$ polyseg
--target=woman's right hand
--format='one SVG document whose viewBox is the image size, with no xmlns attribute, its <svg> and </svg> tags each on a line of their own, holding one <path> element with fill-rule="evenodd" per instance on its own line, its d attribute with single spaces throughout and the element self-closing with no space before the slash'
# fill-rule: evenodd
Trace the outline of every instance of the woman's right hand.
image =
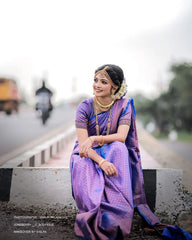
<svg viewBox="0 0 192 240">
<path fill-rule="evenodd" d="M 110 163 L 110 162 L 106 160 L 106 161 L 103 162 L 100 168 L 104 171 L 107 176 L 112 176 L 116 175 L 118 178 L 118 173 L 116 168 L 113 163 Z"/>
<path fill-rule="evenodd" d="M 88 151 L 91 147 L 92 149 L 93 141 L 94 143 L 94 138 L 92 137 L 88 137 L 81 145 L 79 149 L 79 153 L 80 157 L 88 157 Z"/>
</svg>

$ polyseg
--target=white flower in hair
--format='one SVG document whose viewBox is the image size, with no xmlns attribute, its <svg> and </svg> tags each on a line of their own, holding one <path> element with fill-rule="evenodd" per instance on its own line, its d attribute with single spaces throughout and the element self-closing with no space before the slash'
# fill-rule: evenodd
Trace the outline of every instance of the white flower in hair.
<svg viewBox="0 0 192 240">
<path fill-rule="evenodd" d="M 121 99 L 124 95 L 125 97 L 125 95 L 127 91 L 127 86 L 125 80 L 126 79 L 124 79 L 118 92 L 114 95 L 115 99 Z"/>
</svg>

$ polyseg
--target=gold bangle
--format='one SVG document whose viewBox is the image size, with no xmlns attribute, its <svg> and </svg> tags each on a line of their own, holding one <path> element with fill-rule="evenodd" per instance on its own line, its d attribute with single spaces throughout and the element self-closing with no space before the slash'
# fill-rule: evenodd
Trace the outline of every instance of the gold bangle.
<svg viewBox="0 0 192 240">
<path fill-rule="evenodd" d="M 101 165 L 108 160 L 103 159 L 99 162 L 99 166 L 101 169 Z"/>
<path fill-rule="evenodd" d="M 91 145 L 93 146 L 94 141 L 90 138 L 92 137 L 89 137 L 90 142 L 91 140 Z"/>
<path fill-rule="evenodd" d="M 104 144 L 104 139 L 103 135 L 99 135 L 102 137 L 101 143 L 99 143 L 99 146 L 103 146 Z"/>
</svg>

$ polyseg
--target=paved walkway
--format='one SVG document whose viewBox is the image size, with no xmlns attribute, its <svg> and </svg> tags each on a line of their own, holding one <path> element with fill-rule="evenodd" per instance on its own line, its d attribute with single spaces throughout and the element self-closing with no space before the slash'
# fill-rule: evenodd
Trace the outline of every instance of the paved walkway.
<svg viewBox="0 0 192 240">
<path fill-rule="evenodd" d="M 43 167 L 69 167 L 70 158 L 74 145 L 76 137 L 75 137 L 69 141 L 67 145 L 61 152 L 57 153 L 54 157 L 50 159 L 50 161 L 40 166 Z"/>
</svg>

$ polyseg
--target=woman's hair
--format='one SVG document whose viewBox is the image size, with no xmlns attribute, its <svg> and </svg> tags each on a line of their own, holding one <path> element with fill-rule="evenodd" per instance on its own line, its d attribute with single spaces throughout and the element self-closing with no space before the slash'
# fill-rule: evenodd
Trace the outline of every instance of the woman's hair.
<svg viewBox="0 0 192 240">
<path fill-rule="evenodd" d="M 103 69 L 107 66 L 109 66 L 104 70 L 107 72 L 111 79 L 114 84 L 118 86 L 118 89 L 116 91 L 117 93 L 124 79 L 124 75 L 123 71 L 119 66 L 111 64 L 106 64 L 101 66 L 95 70 L 95 74 L 99 71 Z"/>
</svg>

